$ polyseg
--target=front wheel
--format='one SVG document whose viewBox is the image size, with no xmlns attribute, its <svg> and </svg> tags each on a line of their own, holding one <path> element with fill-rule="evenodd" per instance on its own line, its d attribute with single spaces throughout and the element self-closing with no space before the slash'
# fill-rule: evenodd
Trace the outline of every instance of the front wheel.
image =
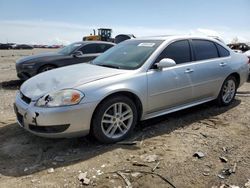
<svg viewBox="0 0 250 188">
<path fill-rule="evenodd" d="M 132 132 L 135 125 L 137 121 L 137 110 L 135 105 L 132 100 L 125 96 L 116 96 L 112 98 L 109 98 L 101 103 L 95 112 L 95 113 L 92 120 L 92 125 L 91 130 L 94 137 L 101 142 L 106 143 L 113 143 L 124 139 Z"/>
<path fill-rule="evenodd" d="M 38 72 L 39 73 L 45 72 L 56 68 L 55 66 L 51 65 L 45 65 L 41 67 Z"/>
<path fill-rule="evenodd" d="M 235 96 L 237 89 L 237 82 L 235 77 L 233 76 L 229 76 L 224 82 L 221 89 L 220 93 L 217 99 L 218 104 L 221 106 L 227 106 L 231 104 L 235 97 Z"/>
</svg>

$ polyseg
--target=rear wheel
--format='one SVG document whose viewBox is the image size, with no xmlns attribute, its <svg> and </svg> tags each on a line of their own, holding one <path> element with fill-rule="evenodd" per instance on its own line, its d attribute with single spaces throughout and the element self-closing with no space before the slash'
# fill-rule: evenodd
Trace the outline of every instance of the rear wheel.
<svg viewBox="0 0 250 188">
<path fill-rule="evenodd" d="M 56 68 L 54 65 L 45 65 L 41 67 L 38 72 L 39 73 L 45 72 Z"/>
<path fill-rule="evenodd" d="M 91 130 L 94 137 L 101 142 L 108 143 L 113 143 L 122 140 L 128 136 L 132 132 L 135 125 L 137 121 L 137 110 L 135 105 L 132 100 L 125 96 L 115 96 L 117 97 L 107 99 L 101 103 L 95 112 L 92 122 L 92 130 Z"/>
<path fill-rule="evenodd" d="M 227 106 L 231 104 L 235 97 L 235 96 L 237 89 L 237 82 L 235 77 L 233 76 L 229 76 L 224 82 L 221 89 L 220 93 L 217 99 L 218 104 L 221 106 Z"/>
</svg>

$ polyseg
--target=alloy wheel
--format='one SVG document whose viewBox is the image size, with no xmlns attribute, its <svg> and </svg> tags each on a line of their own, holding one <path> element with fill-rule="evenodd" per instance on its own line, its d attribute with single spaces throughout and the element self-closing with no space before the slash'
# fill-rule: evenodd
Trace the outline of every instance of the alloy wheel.
<svg viewBox="0 0 250 188">
<path fill-rule="evenodd" d="M 222 98 L 223 102 L 226 103 L 230 103 L 234 97 L 236 89 L 236 85 L 234 81 L 235 80 L 230 79 L 226 81 L 223 87 Z"/>
<path fill-rule="evenodd" d="M 102 117 L 101 123 L 101 127 L 104 134 L 109 138 L 117 138 L 121 137 L 127 133 L 130 129 L 131 126 L 133 122 L 133 112 L 130 106 L 122 102 L 118 102 L 120 103 L 115 103 L 110 106 L 104 113 Z"/>
</svg>

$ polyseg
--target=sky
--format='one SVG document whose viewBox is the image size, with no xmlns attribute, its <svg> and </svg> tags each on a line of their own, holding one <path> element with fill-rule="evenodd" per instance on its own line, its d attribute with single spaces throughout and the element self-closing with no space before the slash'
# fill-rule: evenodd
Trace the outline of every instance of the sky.
<svg viewBox="0 0 250 188">
<path fill-rule="evenodd" d="M 144 36 L 150 36 L 174 34 L 201 35 L 209 35 L 218 36 L 228 43 L 237 38 L 241 42 L 250 42 L 250 0 L 125 0 L 34 0 L 0 0 L 0 43 L 13 42 L 17 43 L 40 44 L 67 44 L 78 41 L 81 41 L 83 36 L 88 35 L 95 29 L 103 27 L 108 28 L 112 28 L 113 31 L 112 36 L 114 37 L 118 34 L 133 34 L 137 37 Z"/>
</svg>

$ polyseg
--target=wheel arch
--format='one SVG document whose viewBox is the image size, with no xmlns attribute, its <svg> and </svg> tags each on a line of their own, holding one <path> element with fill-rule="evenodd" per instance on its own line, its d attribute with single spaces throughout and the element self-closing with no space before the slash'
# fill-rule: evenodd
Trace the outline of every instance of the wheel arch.
<svg viewBox="0 0 250 188">
<path fill-rule="evenodd" d="M 48 66 L 52 66 L 56 68 L 58 68 L 58 65 L 57 65 L 53 63 L 48 63 L 44 64 L 40 66 L 38 66 L 37 70 L 37 74 L 40 73 L 40 70 L 45 67 Z"/>
<path fill-rule="evenodd" d="M 91 120 L 91 126 L 92 124 L 93 117 L 96 112 L 96 111 L 98 108 L 102 103 L 104 101 L 115 96 L 123 96 L 127 97 L 133 101 L 135 105 L 138 112 L 138 120 L 140 120 L 142 116 L 143 111 L 143 107 L 141 99 L 134 93 L 130 91 L 127 91 L 123 90 L 121 91 L 117 91 L 113 93 L 111 93 L 104 97 L 97 105 L 92 115 Z"/>
<path fill-rule="evenodd" d="M 230 76 L 236 77 L 235 78 L 237 82 L 237 89 L 239 87 L 241 79 L 240 78 L 240 74 L 236 72 L 234 72 L 230 74 L 227 78 Z"/>
</svg>

